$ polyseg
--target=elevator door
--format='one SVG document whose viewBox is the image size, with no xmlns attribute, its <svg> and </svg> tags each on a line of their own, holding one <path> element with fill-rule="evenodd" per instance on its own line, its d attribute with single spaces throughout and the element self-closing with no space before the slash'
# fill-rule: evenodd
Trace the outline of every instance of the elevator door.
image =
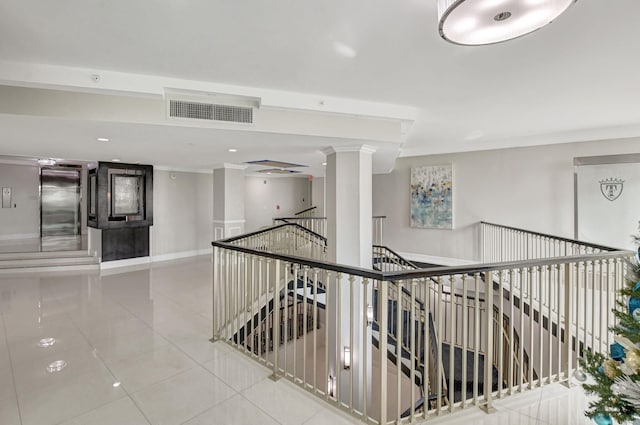
<svg viewBox="0 0 640 425">
<path fill-rule="evenodd" d="M 80 171 L 69 169 L 41 169 L 41 237 L 54 236 L 75 236 L 80 235 Z"/>
</svg>

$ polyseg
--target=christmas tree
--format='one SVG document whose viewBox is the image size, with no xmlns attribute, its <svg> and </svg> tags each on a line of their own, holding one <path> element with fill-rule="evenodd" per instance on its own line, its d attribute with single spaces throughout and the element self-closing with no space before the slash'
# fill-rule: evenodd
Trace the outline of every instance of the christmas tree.
<svg viewBox="0 0 640 425">
<path fill-rule="evenodd" d="M 615 343 L 611 344 L 609 356 L 586 350 L 583 357 L 579 362 L 581 368 L 576 371 L 575 378 L 582 383 L 586 393 L 596 395 L 597 399 L 589 403 L 588 409 L 584 414 L 600 425 L 607 425 L 612 424 L 614 418 L 618 423 L 631 422 L 640 416 L 640 259 L 640 248 L 635 262 L 630 262 L 625 286 L 621 291 L 624 301 L 617 300 L 617 307 L 612 311 L 618 320 L 618 325 L 610 329 L 615 333 Z M 593 378 L 587 382 L 587 374 Z"/>
</svg>

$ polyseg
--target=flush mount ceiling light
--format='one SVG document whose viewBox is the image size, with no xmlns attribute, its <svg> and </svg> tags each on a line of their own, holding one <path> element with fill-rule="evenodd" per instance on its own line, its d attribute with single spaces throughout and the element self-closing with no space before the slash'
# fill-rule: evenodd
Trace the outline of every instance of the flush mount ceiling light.
<svg viewBox="0 0 640 425">
<path fill-rule="evenodd" d="M 56 164 L 56 161 L 53 159 L 48 158 L 50 159 L 38 159 L 37 161 L 40 166 L 52 166 Z"/>
<path fill-rule="evenodd" d="M 578 0 L 437 0 L 440 35 L 446 40 L 455 44 L 468 45 L 483 45 L 496 43 L 516 38 L 532 32 L 550 23 L 561 14 L 572 4 Z"/>
</svg>

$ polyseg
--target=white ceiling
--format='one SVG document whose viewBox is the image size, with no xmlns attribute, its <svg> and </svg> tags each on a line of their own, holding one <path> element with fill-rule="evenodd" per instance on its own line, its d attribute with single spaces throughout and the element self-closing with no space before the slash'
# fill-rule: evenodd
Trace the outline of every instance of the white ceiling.
<svg viewBox="0 0 640 425">
<path fill-rule="evenodd" d="M 91 68 L 359 99 L 417 107 L 419 114 L 401 149 L 401 156 L 585 140 L 596 136 L 601 139 L 640 136 L 640 57 L 638 53 L 640 0 L 580 0 L 549 26 L 527 36 L 505 43 L 481 47 L 465 47 L 447 43 L 438 36 L 435 0 L 376 0 L 270 1 L 174 0 L 165 2 L 86 0 L 1 0 L 0 5 L 0 59 L 10 61 Z M 134 128 L 139 137 L 122 147 L 123 155 L 137 161 L 152 140 L 161 145 L 155 162 L 187 168 L 210 168 L 210 163 L 203 164 L 199 130 L 179 128 L 157 132 L 143 126 Z M 253 160 L 266 157 L 293 149 L 292 155 L 271 158 L 296 162 L 323 160 L 316 149 L 327 141 L 313 140 L 313 153 L 308 146 L 289 136 L 259 135 L 264 152 Z M 68 155 L 90 159 L 105 159 L 98 148 L 82 149 L 75 133 L 91 130 L 92 122 L 77 122 L 70 126 L 42 119 L 37 125 L 50 126 L 50 133 L 68 141 Z M 16 153 L 29 155 L 48 154 L 43 151 L 28 153 L 34 122 L 6 116 L 0 121 L 2 149 L 7 149 L 8 133 L 15 141 Z M 223 132 L 219 136 L 251 146 L 257 145 L 253 133 Z M 194 143 L 180 152 L 167 150 L 174 139 Z M 356 50 L 351 59 L 336 53 L 336 42 Z M 112 123 L 113 131 L 132 132 L 131 126 Z M 234 162 L 233 156 L 224 156 L 221 161 Z"/>
</svg>

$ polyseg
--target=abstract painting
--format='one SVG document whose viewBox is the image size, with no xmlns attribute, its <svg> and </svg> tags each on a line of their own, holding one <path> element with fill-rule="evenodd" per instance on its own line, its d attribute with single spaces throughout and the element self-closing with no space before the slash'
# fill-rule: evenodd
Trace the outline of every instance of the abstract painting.
<svg viewBox="0 0 640 425">
<path fill-rule="evenodd" d="M 428 166 L 411 169 L 411 212 L 410 223 L 411 227 L 443 229 L 453 229 L 453 177 L 451 164 L 442 166 Z"/>
</svg>

